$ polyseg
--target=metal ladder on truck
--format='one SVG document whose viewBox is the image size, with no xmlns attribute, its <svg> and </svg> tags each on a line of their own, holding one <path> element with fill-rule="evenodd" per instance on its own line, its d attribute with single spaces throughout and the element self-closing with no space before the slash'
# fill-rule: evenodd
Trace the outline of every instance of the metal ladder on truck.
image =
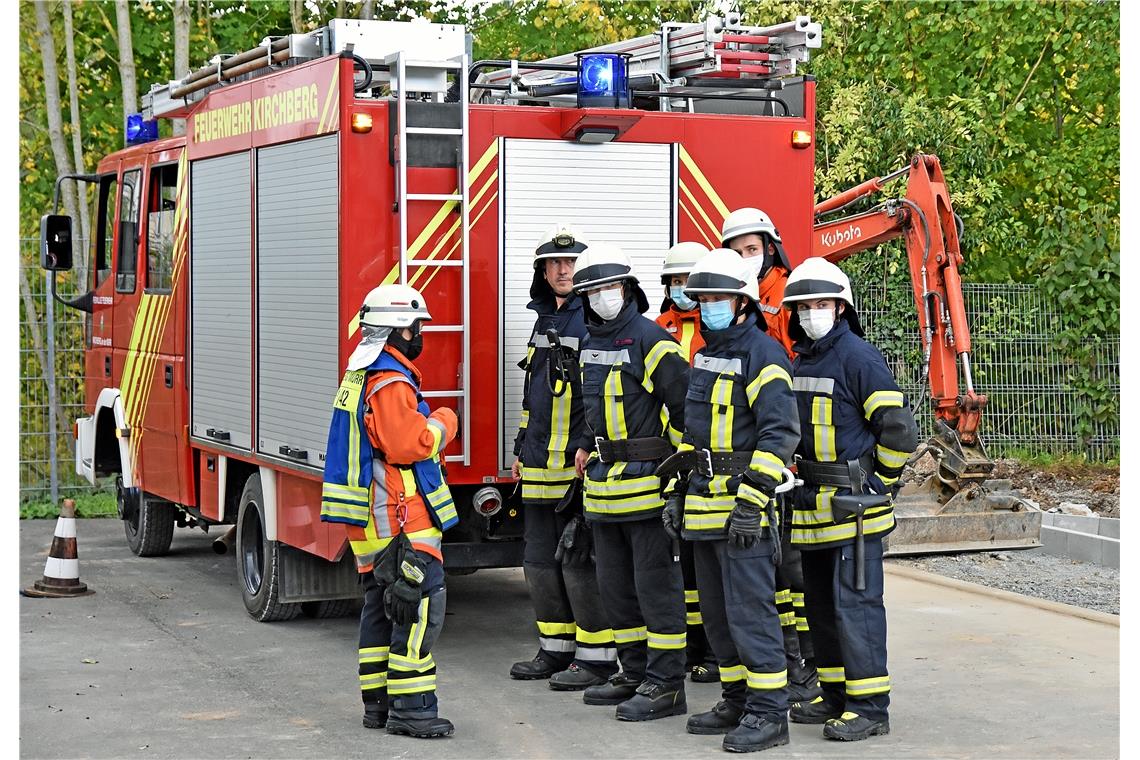
<svg viewBox="0 0 1140 760">
<path fill-rule="evenodd" d="M 458 333 L 461 344 L 458 388 L 421 392 L 425 398 L 458 398 L 460 403 L 460 433 L 462 440 L 462 454 L 445 456 L 446 461 L 470 465 L 471 434 L 470 383 L 470 336 L 469 215 L 469 186 L 467 176 L 469 161 L 468 89 L 466 83 L 468 64 L 466 55 L 441 61 L 419 60 L 400 50 L 388 57 L 390 82 L 396 115 L 395 173 L 399 236 L 399 283 L 408 284 L 408 267 L 454 267 L 460 269 L 462 285 L 461 321 L 456 324 L 423 326 L 425 332 Z M 409 257 L 408 224 L 408 203 L 439 202 L 457 204 L 460 212 L 460 246 L 457 258 L 418 258 L 418 252 Z M 457 183 L 455 193 L 427 193 L 410 191 L 408 185 L 408 141 L 419 136 L 458 136 L 458 154 L 456 158 Z M 446 73 L 455 72 L 459 97 L 460 127 L 436 127 L 408 126 L 407 110 L 409 93 L 430 93 L 441 102 L 448 88 Z"/>
</svg>

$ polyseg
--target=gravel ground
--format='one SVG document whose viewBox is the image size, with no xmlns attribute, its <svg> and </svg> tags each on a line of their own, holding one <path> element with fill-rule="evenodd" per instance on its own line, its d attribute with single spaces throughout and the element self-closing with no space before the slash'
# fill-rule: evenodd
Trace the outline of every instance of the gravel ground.
<svg viewBox="0 0 1140 760">
<path fill-rule="evenodd" d="M 1120 574 L 1118 570 L 1044 554 L 1037 550 L 941 555 L 911 558 L 891 558 L 886 561 L 965 581 L 1048 600 L 1119 615 L 1120 597 Z"/>
</svg>

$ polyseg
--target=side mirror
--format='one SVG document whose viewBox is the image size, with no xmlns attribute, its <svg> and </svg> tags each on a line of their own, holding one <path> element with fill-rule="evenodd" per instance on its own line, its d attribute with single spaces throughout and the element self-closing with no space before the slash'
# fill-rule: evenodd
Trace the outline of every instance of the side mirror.
<svg viewBox="0 0 1140 760">
<path fill-rule="evenodd" d="M 66 271 L 71 270 L 73 265 L 72 242 L 72 220 L 68 215 L 62 215 L 47 214 L 41 217 L 40 238 L 41 267 L 51 271 Z"/>
</svg>

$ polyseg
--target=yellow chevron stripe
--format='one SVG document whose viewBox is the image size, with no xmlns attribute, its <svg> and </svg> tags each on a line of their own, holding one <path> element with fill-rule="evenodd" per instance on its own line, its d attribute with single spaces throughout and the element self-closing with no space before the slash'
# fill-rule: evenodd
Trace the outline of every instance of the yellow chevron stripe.
<svg viewBox="0 0 1140 760">
<path fill-rule="evenodd" d="M 720 233 L 720 227 L 712 222 L 699 202 L 688 188 L 684 181 L 680 181 L 679 185 L 682 192 L 688 199 L 708 226 L 708 231 L 711 231 L 713 239 L 717 241 L 715 247 L 719 247 Z"/>
<path fill-rule="evenodd" d="M 331 79 L 330 85 L 318 125 L 317 133 L 321 134 L 325 131 L 326 121 L 329 114 L 330 106 L 334 98 L 338 93 L 340 63 L 338 61 L 334 67 L 333 75 Z"/>
<path fill-rule="evenodd" d="M 720 245 L 709 239 L 704 230 L 694 217 L 692 213 L 687 207 L 683 199 L 680 199 L 678 204 L 682 210 L 689 219 L 697 231 L 704 239 L 706 245 L 710 248 L 715 248 Z"/>
<path fill-rule="evenodd" d="M 497 191 L 488 199 L 486 204 L 476 215 L 470 222 L 470 227 L 474 228 L 475 226 L 486 212 L 495 202 L 498 196 Z M 424 283 L 422 287 L 427 288 L 435 277 L 444 269 L 440 267 L 435 267 L 433 272 Z M 455 242 L 444 258 L 449 258 L 452 252 L 460 245 L 461 239 Z"/>
<path fill-rule="evenodd" d="M 462 218 L 457 218 L 449 229 L 439 239 L 436 245 L 426 258 L 426 260 L 434 260 L 443 246 L 459 228 L 462 222 Z M 474 207 L 486 193 L 496 182 L 498 176 L 497 169 L 490 176 L 472 200 L 470 205 Z M 413 287 L 417 287 L 417 282 L 429 267 L 438 271 L 439 267 L 430 267 L 420 266 L 416 271 L 410 282 Z M 441 258 L 448 259 L 450 255 L 462 241 L 462 235 L 458 235 L 454 246 Z"/>
<path fill-rule="evenodd" d="M 700 186 L 721 216 L 721 223 L 728 216 L 729 210 L 696 164 L 683 145 L 679 145 L 679 155 L 683 163 L 697 181 Z"/>
</svg>

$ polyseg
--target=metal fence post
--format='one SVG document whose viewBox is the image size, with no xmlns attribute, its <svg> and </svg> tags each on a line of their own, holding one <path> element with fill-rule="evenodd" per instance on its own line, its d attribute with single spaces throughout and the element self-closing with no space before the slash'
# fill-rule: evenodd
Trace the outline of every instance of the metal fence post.
<svg viewBox="0 0 1140 760">
<path fill-rule="evenodd" d="M 48 394 L 49 457 L 50 489 L 52 503 L 57 505 L 59 498 L 58 452 L 56 406 L 57 396 L 55 364 L 56 352 L 55 320 L 54 316 L 55 302 L 51 295 L 51 288 L 54 272 L 45 270 L 45 295 L 47 362 L 45 372 Z"/>
</svg>

